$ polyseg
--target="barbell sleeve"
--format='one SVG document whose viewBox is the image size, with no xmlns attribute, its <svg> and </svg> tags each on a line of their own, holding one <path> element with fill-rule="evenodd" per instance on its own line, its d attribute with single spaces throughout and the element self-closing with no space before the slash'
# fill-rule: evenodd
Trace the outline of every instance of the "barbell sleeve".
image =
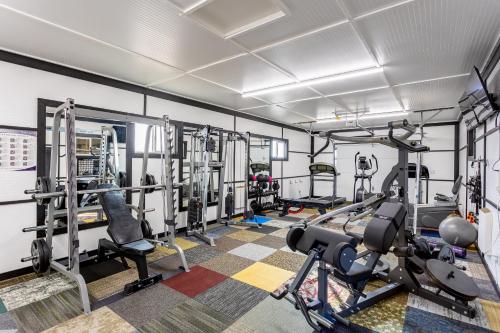
<svg viewBox="0 0 500 333">
<path fill-rule="evenodd" d="M 26 262 L 31 261 L 38 258 L 38 256 L 31 256 L 27 257 L 21 258 L 21 262 Z"/>
</svg>

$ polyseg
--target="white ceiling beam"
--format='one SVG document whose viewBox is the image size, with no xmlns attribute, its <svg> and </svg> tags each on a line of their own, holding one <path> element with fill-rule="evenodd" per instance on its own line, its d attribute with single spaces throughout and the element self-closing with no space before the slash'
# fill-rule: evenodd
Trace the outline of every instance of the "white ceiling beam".
<svg viewBox="0 0 500 333">
<path fill-rule="evenodd" d="M 438 77 L 434 78 L 421 80 L 408 82 L 399 84 L 395 84 L 391 86 L 393 87 L 397 87 L 411 85 L 429 82 L 449 79 L 458 78 L 471 75 L 469 74 L 471 73 L 461 73 L 463 74 L 459 74 L 447 76 Z"/>
</svg>

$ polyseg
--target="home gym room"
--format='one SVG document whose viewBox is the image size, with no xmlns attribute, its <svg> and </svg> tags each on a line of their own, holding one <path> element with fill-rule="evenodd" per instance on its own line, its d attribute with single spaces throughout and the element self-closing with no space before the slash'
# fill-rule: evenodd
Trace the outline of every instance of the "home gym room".
<svg viewBox="0 0 500 333">
<path fill-rule="evenodd" d="M 500 332 L 500 2 L 495 0 L 81 0 L 0 0 L 0 182 L 0 332 L 185 332 L 189 333 L 360 332 Z"/>
</svg>

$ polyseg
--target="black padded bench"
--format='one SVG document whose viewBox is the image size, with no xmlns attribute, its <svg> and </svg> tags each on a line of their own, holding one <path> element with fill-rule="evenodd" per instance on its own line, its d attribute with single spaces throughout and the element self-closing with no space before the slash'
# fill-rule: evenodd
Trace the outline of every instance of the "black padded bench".
<svg viewBox="0 0 500 333">
<path fill-rule="evenodd" d="M 132 215 L 126 204 L 125 199 L 121 191 L 113 191 L 107 192 L 99 193 L 99 200 L 105 214 L 109 223 L 107 231 L 112 240 L 104 239 L 99 239 L 98 252 L 98 257 L 102 258 L 106 256 L 106 251 L 110 251 L 116 254 L 122 258 L 122 262 L 126 265 L 125 257 L 135 262 L 138 271 L 139 279 L 134 282 L 127 284 L 124 288 L 125 293 L 129 294 L 159 282 L 162 278 L 161 274 L 149 275 L 147 264 L 146 255 L 153 252 L 155 248 L 150 242 L 144 239 L 140 223 Z M 102 184 L 97 187 L 98 189 L 119 188 L 113 184 Z"/>
</svg>

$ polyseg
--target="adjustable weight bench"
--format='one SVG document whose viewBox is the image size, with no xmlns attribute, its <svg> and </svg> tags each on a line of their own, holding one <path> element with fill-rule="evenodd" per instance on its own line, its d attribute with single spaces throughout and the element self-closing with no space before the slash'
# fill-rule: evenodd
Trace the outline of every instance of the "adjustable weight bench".
<svg viewBox="0 0 500 333">
<path fill-rule="evenodd" d="M 126 294 L 130 294 L 139 290 L 159 282 L 162 278 L 161 274 L 150 275 L 148 271 L 146 255 L 153 252 L 155 248 L 151 243 L 144 239 L 140 223 L 132 215 L 126 204 L 124 197 L 121 191 L 112 191 L 110 192 L 99 193 L 99 200 L 105 214 L 109 223 L 107 231 L 112 241 L 104 238 L 99 240 L 98 249 L 98 258 L 103 258 L 107 255 L 105 251 L 111 251 L 121 258 L 124 265 L 128 267 L 124 258 L 127 258 L 135 262 L 138 271 L 139 279 L 124 286 L 124 290 Z M 117 187 L 113 184 L 101 184 L 96 188 L 101 189 Z"/>
</svg>

